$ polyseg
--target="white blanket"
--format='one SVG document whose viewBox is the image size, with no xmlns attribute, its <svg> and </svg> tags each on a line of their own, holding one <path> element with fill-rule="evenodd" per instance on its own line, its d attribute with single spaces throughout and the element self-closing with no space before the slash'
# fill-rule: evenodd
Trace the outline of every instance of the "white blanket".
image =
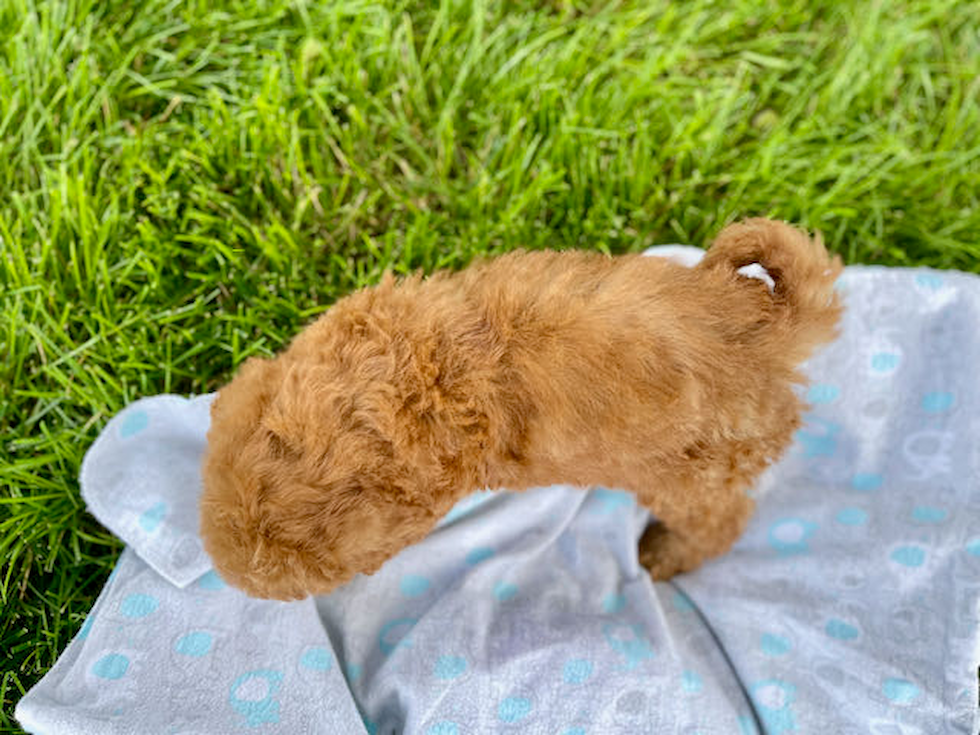
<svg viewBox="0 0 980 735">
<path fill-rule="evenodd" d="M 292 603 L 251 600 L 228 586 L 212 571 L 196 533 L 200 457 L 205 446 L 209 399 L 164 396 L 137 401 L 109 423 L 86 457 L 80 482 L 89 510 L 128 545 L 84 626 L 51 670 L 20 702 L 15 715 L 36 735 L 134 733 L 349 733 L 607 735 L 613 733 L 977 733 L 980 586 L 980 279 L 960 273 L 852 267 L 839 280 L 847 308 L 842 338 L 809 363 L 811 412 L 790 453 L 763 478 L 757 515 L 731 553 L 667 584 L 653 584 L 637 563 L 636 543 L 649 517 L 627 495 L 610 489 L 544 488 L 523 494 L 481 493 L 461 503 L 429 538 L 329 596 Z"/>
</svg>

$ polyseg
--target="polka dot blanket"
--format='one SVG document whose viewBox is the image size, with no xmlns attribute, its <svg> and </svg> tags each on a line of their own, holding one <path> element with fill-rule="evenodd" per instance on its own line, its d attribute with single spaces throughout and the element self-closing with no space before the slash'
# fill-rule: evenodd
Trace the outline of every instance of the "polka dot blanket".
<svg viewBox="0 0 980 735">
<path fill-rule="evenodd" d="M 649 516 L 615 488 L 548 487 L 522 494 L 483 491 L 461 502 L 425 541 L 402 552 L 371 577 L 360 577 L 328 596 L 289 603 L 253 600 L 226 585 L 211 568 L 197 535 L 198 469 L 207 431 L 209 397 L 162 396 L 138 401 L 110 421 L 82 465 L 81 490 L 91 512 L 128 545 L 95 606 L 54 667 L 19 703 L 15 716 L 35 735 L 137 733 L 277 733 L 465 735 L 494 732 L 540 735 L 821 733 L 897 735 L 977 732 L 980 592 L 980 298 L 980 279 L 960 273 L 852 267 L 839 280 L 847 308 L 841 338 L 808 363 L 810 410 L 790 452 L 761 479 L 757 515 L 731 553 L 669 583 L 653 583 L 638 565 L 636 545 Z M 667 254 L 685 259 L 697 253 L 673 250 Z"/>
</svg>

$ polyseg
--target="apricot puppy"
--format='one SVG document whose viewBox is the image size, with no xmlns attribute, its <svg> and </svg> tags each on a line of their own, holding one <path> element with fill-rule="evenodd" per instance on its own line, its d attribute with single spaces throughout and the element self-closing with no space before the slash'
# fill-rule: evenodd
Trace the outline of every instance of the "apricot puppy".
<svg viewBox="0 0 980 735">
<path fill-rule="evenodd" d="M 640 559 L 655 579 L 666 579 L 728 550 L 745 526 L 753 505 L 745 491 L 761 471 L 787 449 L 804 407 L 793 388 L 804 381 L 796 367 L 822 343 L 834 338 L 840 310 L 832 285 L 841 268 L 818 240 L 784 223 L 756 219 L 724 228 L 700 264 L 689 269 L 660 258 L 633 255 L 611 258 L 592 252 L 516 252 L 454 272 L 395 280 L 389 273 L 379 285 L 342 298 L 273 360 L 250 359 L 214 401 L 205 462 L 200 531 L 221 576 L 253 596 L 290 599 L 328 592 L 360 573 L 372 573 L 402 548 L 424 538 L 456 501 L 479 488 L 516 490 L 558 483 L 627 489 L 658 518 L 640 541 Z M 751 262 L 762 264 L 775 287 L 736 272 Z"/>
</svg>

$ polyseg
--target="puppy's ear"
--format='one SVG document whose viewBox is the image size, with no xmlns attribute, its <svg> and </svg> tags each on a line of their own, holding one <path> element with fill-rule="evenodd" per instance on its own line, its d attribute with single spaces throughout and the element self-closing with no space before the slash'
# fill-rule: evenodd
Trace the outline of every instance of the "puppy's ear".
<svg viewBox="0 0 980 735">
<path fill-rule="evenodd" d="M 774 284 L 768 303 L 770 316 L 760 322 L 758 313 L 751 315 L 754 320 L 769 327 L 778 325 L 781 330 L 779 339 L 785 356 L 795 363 L 807 358 L 816 346 L 836 337 L 841 310 L 840 301 L 833 285 L 842 268 L 840 257 L 829 254 L 819 236 L 811 238 L 803 231 L 783 222 L 757 218 L 730 225 L 723 229 L 697 268 L 701 270 L 727 272 L 733 280 L 744 288 L 759 289 L 758 280 L 738 277 L 738 268 L 757 262 L 767 271 Z"/>
<path fill-rule="evenodd" d="M 725 269 L 734 273 L 741 267 L 755 263 L 763 267 L 774 282 L 774 292 L 779 302 L 797 311 L 813 308 L 826 308 L 828 302 L 833 298 L 832 285 L 842 268 L 840 258 L 829 254 L 819 235 L 811 239 L 806 232 L 783 222 L 758 217 L 729 225 L 720 232 L 711 247 L 697 267 L 704 270 Z"/>
</svg>

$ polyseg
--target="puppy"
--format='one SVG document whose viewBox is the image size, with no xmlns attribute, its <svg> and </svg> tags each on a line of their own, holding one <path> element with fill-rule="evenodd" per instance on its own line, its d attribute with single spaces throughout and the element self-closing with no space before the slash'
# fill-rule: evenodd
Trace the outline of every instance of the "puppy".
<svg viewBox="0 0 980 735">
<path fill-rule="evenodd" d="M 201 531 L 206 548 L 223 578 L 253 596 L 284 599 L 327 593 L 359 573 L 370 574 L 404 547 L 423 539 L 458 500 L 480 488 L 519 490 L 558 483 L 627 489 L 658 518 L 641 539 L 640 560 L 656 580 L 668 579 L 730 549 L 753 510 L 745 489 L 790 443 L 804 407 L 793 388 L 804 380 L 796 367 L 836 333 L 840 307 L 832 285 L 842 266 L 817 240 L 781 222 L 756 219 L 724 228 L 700 264 L 690 269 L 662 259 L 631 255 L 612 258 L 592 252 L 515 252 L 461 271 L 395 280 L 389 273 L 379 285 L 342 298 L 274 359 L 250 359 L 214 402 L 203 472 Z M 775 285 L 738 274 L 740 266 L 761 263 Z"/>
</svg>

